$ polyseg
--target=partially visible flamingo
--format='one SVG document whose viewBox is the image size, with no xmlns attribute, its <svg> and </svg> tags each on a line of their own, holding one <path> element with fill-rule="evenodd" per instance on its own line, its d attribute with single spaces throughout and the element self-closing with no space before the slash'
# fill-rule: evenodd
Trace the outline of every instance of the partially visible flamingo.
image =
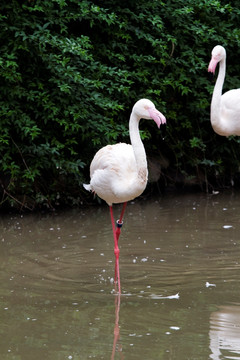
<svg viewBox="0 0 240 360">
<path fill-rule="evenodd" d="M 147 161 L 144 147 L 139 134 L 139 122 L 141 118 L 146 119 L 153 119 L 159 128 L 161 124 L 166 124 L 166 117 L 156 109 L 154 104 L 149 99 L 141 99 L 134 104 L 129 122 L 129 129 L 131 144 L 120 143 L 113 145 L 108 145 L 100 149 L 95 155 L 90 166 L 90 184 L 83 185 L 86 190 L 94 192 L 101 198 L 106 201 L 110 208 L 110 213 L 114 239 L 115 267 L 115 284 L 117 278 L 119 294 L 121 293 L 119 264 L 119 251 L 118 242 L 120 234 L 124 212 L 128 201 L 133 199 L 142 194 L 146 186 L 148 177 Z M 114 203 L 123 203 L 123 206 L 120 218 L 115 227 L 112 205 Z"/>
<path fill-rule="evenodd" d="M 218 45 L 213 48 L 212 52 L 212 56 L 211 60 L 209 64 L 208 71 L 214 73 L 217 65 L 219 62 L 219 71 L 217 80 L 214 89 L 212 97 L 211 106 L 210 117 L 212 126 L 215 132 L 220 135 L 225 136 L 236 135 L 240 135 L 240 89 L 233 89 L 227 92 L 222 95 L 222 89 L 225 77 L 226 69 L 226 52 L 223 46 Z"/>
</svg>

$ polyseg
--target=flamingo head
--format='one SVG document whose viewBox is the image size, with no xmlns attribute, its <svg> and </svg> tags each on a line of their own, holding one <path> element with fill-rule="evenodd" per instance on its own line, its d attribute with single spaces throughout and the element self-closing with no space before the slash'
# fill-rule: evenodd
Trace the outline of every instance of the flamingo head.
<svg viewBox="0 0 240 360">
<path fill-rule="evenodd" d="M 166 123 L 166 119 L 164 115 L 159 111 L 156 108 L 154 104 L 150 100 L 146 99 L 140 99 L 140 100 L 136 102 L 134 106 L 132 111 L 139 117 L 139 119 L 143 118 L 144 119 L 153 119 L 159 128 L 161 124 L 165 124 Z"/>
<path fill-rule="evenodd" d="M 226 58 L 226 52 L 223 46 L 218 45 L 214 47 L 212 51 L 212 57 L 208 67 L 208 72 L 214 73 L 217 65 L 219 62 L 225 58 Z"/>
</svg>

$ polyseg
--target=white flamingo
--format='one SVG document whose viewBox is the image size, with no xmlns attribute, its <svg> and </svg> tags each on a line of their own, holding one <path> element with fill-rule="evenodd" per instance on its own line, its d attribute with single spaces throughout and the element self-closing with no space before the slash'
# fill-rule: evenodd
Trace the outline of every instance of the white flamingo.
<svg viewBox="0 0 240 360">
<path fill-rule="evenodd" d="M 148 177 L 147 161 L 144 147 L 139 134 L 139 122 L 141 118 L 146 119 L 153 119 L 156 123 L 158 127 L 166 122 L 165 116 L 156 109 L 154 104 L 149 99 L 141 99 L 134 104 L 129 122 L 129 129 L 131 144 L 120 143 L 113 145 L 108 145 L 100 149 L 95 155 L 90 166 L 90 184 L 83 185 L 86 190 L 94 192 L 101 198 L 106 201 L 110 208 L 110 212 L 114 239 L 115 267 L 115 284 L 117 278 L 119 293 L 121 292 L 120 282 L 119 261 L 119 254 L 118 241 L 121 229 L 123 216 L 126 207 L 127 201 L 132 200 L 142 194 L 146 186 Z M 117 222 L 117 226 L 115 226 L 112 205 L 115 203 L 123 203 L 123 207 L 120 218 Z"/>
<path fill-rule="evenodd" d="M 210 117 L 212 126 L 215 132 L 220 135 L 225 136 L 236 135 L 240 135 L 240 89 L 233 89 L 227 92 L 222 95 L 222 89 L 225 77 L 226 69 L 226 52 L 223 46 L 218 45 L 213 48 L 212 52 L 212 56 L 211 60 L 209 64 L 208 71 L 214 73 L 217 65 L 219 62 L 219 71 L 217 80 L 214 89 L 212 97 L 211 106 Z"/>
</svg>

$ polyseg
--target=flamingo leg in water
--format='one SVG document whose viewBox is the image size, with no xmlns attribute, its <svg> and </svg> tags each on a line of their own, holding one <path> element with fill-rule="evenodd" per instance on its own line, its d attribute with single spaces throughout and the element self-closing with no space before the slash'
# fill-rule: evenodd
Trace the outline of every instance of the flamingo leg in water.
<svg viewBox="0 0 240 360">
<path fill-rule="evenodd" d="M 121 229 L 123 222 L 123 217 L 126 207 L 127 203 L 126 201 L 123 205 L 123 206 L 119 221 L 118 219 L 117 222 L 117 226 L 116 228 L 115 223 L 112 206 L 110 206 L 110 211 L 112 226 L 114 239 L 114 243 L 115 263 L 115 284 L 117 279 L 118 281 L 118 285 L 119 293 L 121 293 L 120 279 L 119 260 L 119 255 L 120 251 L 119 250 L 118 243 L 121 231 Z"/>
<path fill-rule="evenodd" d="M 110 206 L 110 211 L 112 226 L 114 241 L 114 245 L 115 263 L 115 284 L 116 282 L 116 278 L 118 278 L 118 284 L 119 294 L 121 291 L 120 284 L 120 280 L 119 263 L 119 252 L 118 241 L 116 233 L 115 221 L 114 219 L 112 206 Z"/>
</svg>

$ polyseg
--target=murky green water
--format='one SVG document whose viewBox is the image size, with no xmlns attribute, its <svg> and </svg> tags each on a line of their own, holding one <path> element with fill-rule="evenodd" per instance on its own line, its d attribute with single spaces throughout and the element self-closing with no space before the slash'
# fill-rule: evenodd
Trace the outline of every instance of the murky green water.
<svg viewBox="0 0 240 360">
<path fill-rule="evenodd" d="M 0 320 L 0 359 L 13 360 L 113 359 L 138 360 L 240 359 L 240 193 L 225 192 L 214 196 L 201 194 L 181 195 L 168 195 L 162 198 L 128 204 L 120 241 L 120 266 L 122 293 L 121 298 L 116 295 L 113 282 L 114 272 L 113 240 L 109 214 L 107 205 L 47 215 L 26 215 L 2 216 L 0 222 Z M 121 208 L 115 205 L 115 214 L 119 213 Z"/>
</svg>

